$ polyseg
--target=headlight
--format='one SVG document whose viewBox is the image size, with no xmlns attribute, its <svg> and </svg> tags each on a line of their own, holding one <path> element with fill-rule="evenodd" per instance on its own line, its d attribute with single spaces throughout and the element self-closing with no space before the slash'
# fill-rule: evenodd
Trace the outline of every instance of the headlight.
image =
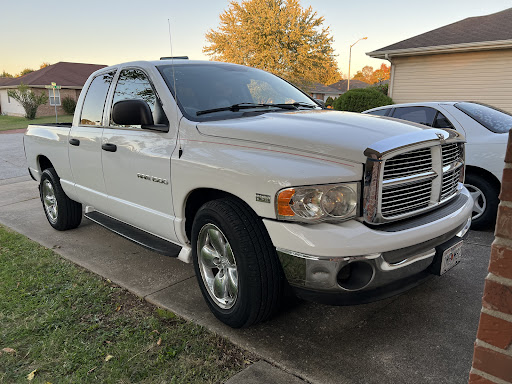
<svg viewBox="0 0 512 384">
<path fill-rule="evenodd" d="M 278 219 L 285 220 L 308 222 L 315 222 L 329 220 L 346 220 L 355 217 L 358 212 L 359 192 L 359 183 L 343 183 L 345 184 L 324 185 L 290 188 L 284 189 L 278 192 L 276 200 L 277 204 L 276 210 Z"/>
</svg>

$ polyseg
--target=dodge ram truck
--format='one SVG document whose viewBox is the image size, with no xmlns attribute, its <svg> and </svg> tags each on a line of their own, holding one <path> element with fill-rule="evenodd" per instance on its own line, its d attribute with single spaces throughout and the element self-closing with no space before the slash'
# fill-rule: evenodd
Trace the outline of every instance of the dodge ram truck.
<svg viewBox="0 0 512 384">
<path fill-rule="evenodd" d="M 262 70 L 226 63 L 173 59 L 148 62 L 137 61 L 104 68 L 92 74 L 81 92 L 72 124 L 30 125 L 23 140 L 31 176 L 38 182 L 42 204 L 48 222 L 57 230 L 75 229 L 85 217 L 141 245 L 194 265 L 197 281 L 209 309 L 221 321 L 233 327 L 245 327 L 267 319 L 275 313 L 289 287 L 301 298 L 342 305 L 371 301 L 403 291 L 421 281 L 429 273 L 441 275 L 461 260 L 462 237 L 468 231 L 473 203 L 464 186 L 464 136 L 453 130 L 432 128 L 384 117 L 326 110 L 305 93 L 284 80 Z"/>
</svg>

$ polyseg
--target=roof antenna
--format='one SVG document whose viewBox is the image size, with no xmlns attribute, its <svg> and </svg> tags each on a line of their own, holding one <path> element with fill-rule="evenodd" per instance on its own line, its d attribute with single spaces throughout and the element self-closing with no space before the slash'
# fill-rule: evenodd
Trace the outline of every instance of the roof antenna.
<svg viewBox="0 0 512 384">
<path fill-rule="evenodd" d="M 168 17 L 168 25 L 169 37 L 171 56 L 171 62 L 173 79 L 173 83 L 175 102 L 176 112 L 175 110 L 176 116 L 177 141 L 179 145 L 179 148 L 178 157 L 181 158 L 183 152 L 179 138 L 179 128 L 178 105 L 178 101 L 176 84 L 176 80 L 174 64 L 174 60 L 172 44 L 172 39 L 170 19 Z"/>
</svg>

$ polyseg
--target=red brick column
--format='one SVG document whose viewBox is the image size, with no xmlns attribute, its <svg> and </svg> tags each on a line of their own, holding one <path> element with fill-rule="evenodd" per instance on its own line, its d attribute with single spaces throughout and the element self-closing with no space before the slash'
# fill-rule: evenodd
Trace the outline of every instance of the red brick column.
<svg viewBox="0 0 512 384">
<path fill-rule="evenodd" d="M 492 245 L 488 276 L 485 283 L 481 316 L 474 350 L 473 363 L 469 379 L 469 384 L 512 383 L 512 130 L 509 136 L 505 162 L 497 221 L 495 233 L 495 239 Z"/>
</svg>

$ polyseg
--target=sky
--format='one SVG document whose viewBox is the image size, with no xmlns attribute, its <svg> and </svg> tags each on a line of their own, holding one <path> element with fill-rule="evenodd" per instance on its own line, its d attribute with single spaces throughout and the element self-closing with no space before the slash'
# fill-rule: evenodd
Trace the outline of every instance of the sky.
<svg viewBox="0 0 512 384">
<path fill-rule="evenodd" d="M 141 1 L 95 0 L 81 1 L 45 0 L 28 0 L 21 2 L 11 0 L 2 2 L 0 13 L 0 33 L 2 37 L 0 56 L 0 70 L 15 74 L 26 68 L 38 69 L 42 62 L 55 63 L 61 61 L 111 65 L 132 60 L 154 60 L 164 56 L 170 56 L 169 19 L 171 26 L 173 56 L 185 55 L 197 60 L 209 60 L 201 51 L 206 44 L 205 33 L 210 29 L 216 29 L 219 24 L 219 16 L 229 5 L 229 0 L 149 0 Z M 367 64 L 376 68 L 388 61 L 369 58 L 366 53 L 468 17 L 485 15 L 503 10 L 512 6 L 511 0 L 433 0 L 427 1 L 401 0 L 388 1 L 300 0 L 302 7 L 311 6 L 318 15 L 324 17 L 324 25 L 329 26 L 334 40 L 333 44 L 340 69 L 345 76 L 348 72 L 349 46 L 362 37 L 368 37 L 352 47 L 351 76 Z"/>
</svg>

